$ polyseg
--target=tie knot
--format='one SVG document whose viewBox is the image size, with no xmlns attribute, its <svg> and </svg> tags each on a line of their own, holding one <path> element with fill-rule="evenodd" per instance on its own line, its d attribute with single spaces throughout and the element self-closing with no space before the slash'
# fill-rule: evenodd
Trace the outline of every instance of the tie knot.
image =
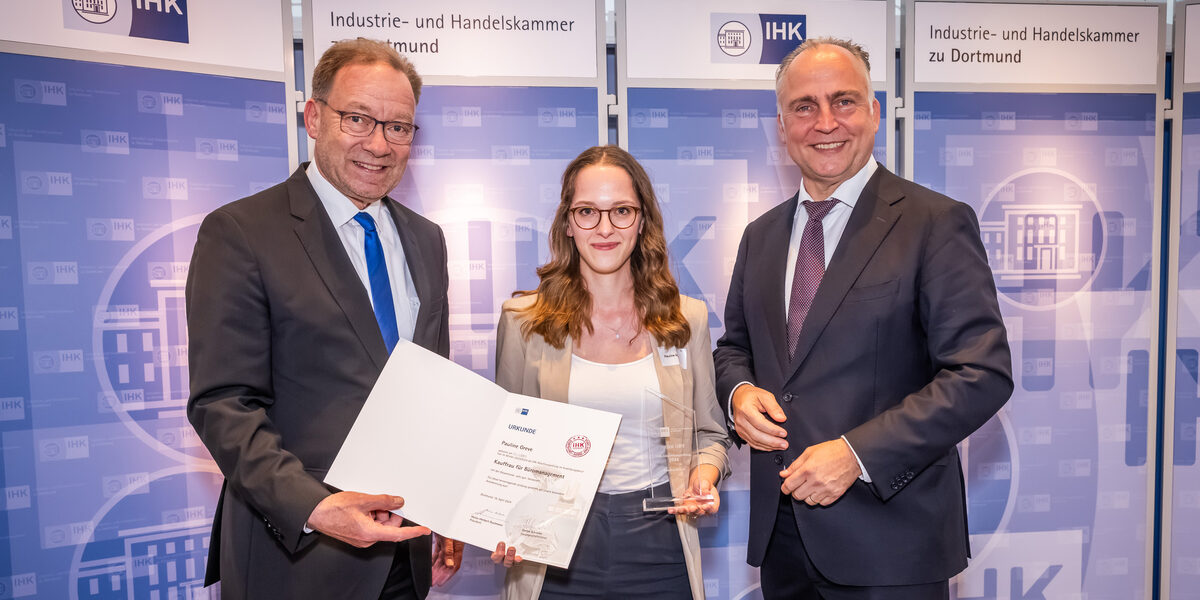
<svg viewBox="0 0 1200 600">
<path fill-rule="evenodd" d="M 812 201 L 804 201 L 803 204 L 811 220 L 821 221 L 833 207 L 837 204 L 837 200 L 829 200 L 816 202 Z"/>
<path fill-rule="evenodd" d="M 375 232 L 376 228 L 376 224 L 373 218 L 367 212 L 359 212 L 352 218 L 357 222 L 368 232 L 371 233 Z"/>
</svg>

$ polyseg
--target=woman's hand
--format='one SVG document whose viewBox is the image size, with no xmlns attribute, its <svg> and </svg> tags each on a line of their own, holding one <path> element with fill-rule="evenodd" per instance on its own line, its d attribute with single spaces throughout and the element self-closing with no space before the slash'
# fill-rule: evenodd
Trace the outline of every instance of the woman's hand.
<svg viewBox="0 0 1200 600">
<path fill-rule="evenodd" d="M 501 564 L 507 568 L 522 563 L 522 558 L 516 554 L 515 547 L 506 548 L 505 542 L 499 542 L 495 550 L 491 555 L 493 562 L 497 564 Z"/>
<path fill-rule="evenodd" d="M 718 468 L 712 465 L 704 464 L 698 466 L 692 470 L 686 492 L 687 497 L 697 499 L 685 500 L 675 507 L 668 510 L 670 514 L 703 515 L 716 514 L 720 505 L 720 497 L 715 485 L 719 475 Z M 701 500 L 706 496 L 711 496 L 712 500 Z"/>
</svg>

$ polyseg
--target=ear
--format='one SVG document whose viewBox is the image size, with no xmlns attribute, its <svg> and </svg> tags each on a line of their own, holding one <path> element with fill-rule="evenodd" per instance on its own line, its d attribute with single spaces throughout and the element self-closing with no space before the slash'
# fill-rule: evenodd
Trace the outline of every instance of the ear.
<svg viewBox="0 0 1200 600">
<path fill-rule="evenodd" d="M 310 98 L 306 102 L 303 112 L 305 129 L 309 137 L 315 140 L 320 127 L 320 112 L 318 107 L 316 101 Z"/>
</svg>

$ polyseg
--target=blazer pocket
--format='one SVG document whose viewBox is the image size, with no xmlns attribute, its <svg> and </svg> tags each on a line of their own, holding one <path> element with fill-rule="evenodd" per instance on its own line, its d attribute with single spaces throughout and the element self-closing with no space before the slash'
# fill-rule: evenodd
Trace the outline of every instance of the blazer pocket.
<svg viewBox="0 0 1200 600">
<path fill-rule="evenodd" d="M 883 283 L 863 285 L 854 287 L 849 290 L 845 298 L 844 302 L 848 303 L 855 302 L 860 302 L 889 297 L 893 296 L 898 287 L 899 279 L 894 279 Z"/>
</svg>

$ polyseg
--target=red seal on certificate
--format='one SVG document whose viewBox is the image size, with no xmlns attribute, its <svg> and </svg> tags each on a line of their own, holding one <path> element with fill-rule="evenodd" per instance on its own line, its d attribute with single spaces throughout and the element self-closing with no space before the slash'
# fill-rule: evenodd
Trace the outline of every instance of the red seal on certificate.
<svg viewBox="0 0 1200 600">
<path fill-rule="evenodd" d="M 568 439 L 566 443 L 566 452 L 571 456 L 577 458 L 585 456 L 590 451 L 591 445 L 590 439 L 586 436 L 582 435 L 575 435 Z"/>
</svg>

